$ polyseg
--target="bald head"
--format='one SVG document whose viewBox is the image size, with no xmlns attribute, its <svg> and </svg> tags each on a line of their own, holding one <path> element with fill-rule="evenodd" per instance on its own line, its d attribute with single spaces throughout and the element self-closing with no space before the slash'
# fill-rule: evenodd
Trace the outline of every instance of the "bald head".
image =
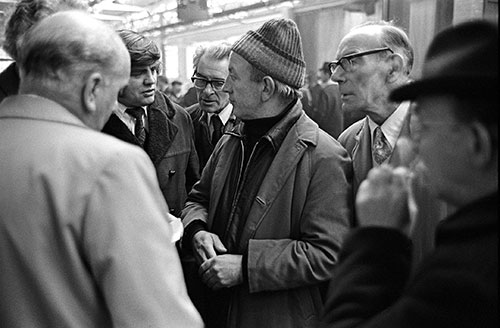
<svg viewBox="0 0 500 328">
<path fill-rule="evenodd" d="M 130 60 L 127 49 L 115 31 L 105 24 L 80 11 L 63 11 L 55 14 L 44 19 L 30 30 L 25 36 L 20 50 L 19 63 L 21 81 L 20 86 L 20 93 L 27 93 L 36 94 L 56 101 L 81 118 L 84 123 L 98 129 L 104 117 L 103 112 L 110 112 L 116 100 L 118 91 L 128 80 L 130 73 Z M 103 117 L 95 117 L 98 113 Z"/>
</svg>

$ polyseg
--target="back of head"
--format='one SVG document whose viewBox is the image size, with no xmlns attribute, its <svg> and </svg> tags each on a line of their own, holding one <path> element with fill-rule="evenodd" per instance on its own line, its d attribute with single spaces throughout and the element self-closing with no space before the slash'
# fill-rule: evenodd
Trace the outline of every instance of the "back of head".
<svg viewBox="0 0 500 328">
<path fill-rule="evenodd" d="M 123 30 L 119 30 L 118 33 L 126 47 L 129 53 L 132 67 L 143 66 L 151 66 L 159 63 L 161 57 L 161 53 L 159 48 L 156 43 L 152 40 L 134 31 L 125 29 Z"/>
<path fill-rule="evenodd" d="M 92 18 L 89 14 L 79 11 L 63 11 L 55 14 L 43 20 L 33 28 L 27 32 L 23 40 L 19 55 L 19 64 L 21 79 L 20 92 L 26 92 L 34 88 L 42 92 L 55 93 L 68 93 L 68 97 L 78 96 L 74 86 L 79 85 L 94 71 L 113 73 L 129 63 L 125 47 L 116 33 L 104 23 Z"/>
<path fill-rule="evenodd" d="M 19 43 L 24 35 L 33 25 L 52 14 L 64 10 L 87 10 L 88 8 L 87 3 L 82 0 L 20 0 L 14 9 L 6 24 L 5 35 L 5 40 L 3 46 L 4 50 L 15 60 L 18 61 L 18 49 Z"/>
<path fill-rule="evenodd" d="M 205 56 L 210 59 L 221 61 L 229 58 L 231 50 L 231 44 L 224 42 L 218 43 L 212 43 L 206 46 L 203 45 L 198 47 L 195 51 L 193 58 L 193 67 L 196 73 L 201 57 Z"/>
</svg>

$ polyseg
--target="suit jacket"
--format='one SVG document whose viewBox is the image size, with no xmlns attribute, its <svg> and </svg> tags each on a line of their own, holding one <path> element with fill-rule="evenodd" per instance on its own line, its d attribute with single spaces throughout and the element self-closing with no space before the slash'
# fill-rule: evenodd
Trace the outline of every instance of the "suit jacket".
<svg viewBox="0 0 500 328">
<path fill-rule="evenodd" d="M 149 130 L 144 149 L 151 159 L 155 166 L 160 187 L 170 209 L 172 215 L 179 217 L 188 193 L 199 178 L 199 165 L 194 143 L 193 130 L 191 119 L 184 109 L 173 103 L 162 92 L 156 92 L 155 101 L 147 109 Z M 139 145 L 137 138 L 116 115 L 112 114 L 102 131 L 132 144 Z"/>
<path fill-rule="evenodd" d="M 434 243 L 435 229 L 438 222 L 446 215 L 446 209 L 444 203 L 439 201 L 431 195 L 429 189 L 423 184 L 421 178 L 414 179 L 413 188 L 415 198 L 418 208 L 417 219 L 412 240 L 414 244 L 414 264 L 418 263 L 423 257 L 427 253 L 433 249 Z M 351 156 L 353 168 L 353 197 L 354 199 L 360 184 L 366 177 L 370 169 L 373 168 L 371 147 L 372 143 L 368 118 L 366 117 L 347 128 L 341 135 L 338 140 L 347 150 Z M 409 163 L 408 152 L 402 151 L 396 144 L 389 160 L 389 164 L 394 167 Z M 410 114 L 408 114 L 403 125 L 399 138 L 410 138 Z"/>
<path fill-rule="evenodd" d="M 195 141 L 195 145 L 199 160 L 200 175 L 208 160 L 214 149 L 215 145 L 213 145 L 211 141 L 211 137 L 208 124 L 208 114 L 200 108 L 199 104 L 197 103 L 186 109 L 191 117 L 193 123 L 194 129 Z M 224 127 L 224 132 L 230 131 L 234 126 L 240 122 L 232 113 L 230 117 L 226 123 Z"/>
<path fill-rule="evenodd" d="M 498 191 L 464 207 L 451 216 L 442 221 L 438 226 L 435 250 L 425 258 L 418 267 L 415 274 L 411 278 L 409 267 L 410 259 L 409 240 L 396 229 L 374 228 L 361 228 L 354 232 L 345 242 L 335 274 L 333 293 L 325 305 L 324 327 L 347 328 L 403 327 L 408 328 L 434 327 L 451 328 L 498 327 Z"/>
<path fill-rule="evenodd" d="M 144 152 L 135 147 L 87 127 L 75 116 L 55 102 L 34 95 L 19 95 L 6 98 L 0 107 L 0 184 L 3 190 L 0 194 L 0 262 L 2 267 L 0 277 L 0 327 L 202 327 L 202 323 L 187 295 L 177 251 L 171 241 L 171 231 L 166 220 L 168 208 L 160 192 L 152 163 Z"/>
<path fill-rule="evenodd" d="M 299 117 L 291 127 L 268 170 L 253 202 L 237 247 L 243 253 L 248 253 L 247 269 L 248 281 L 231 289 L 232 296 L 227 327 L 314 327 L 323 304 L 321 287 L 331 276 L 342 240 L 350 226 L 350 196 L 351 164 L 347 153 L 339 143 L 320 129 L 302 110 L 300 101 L 277 125 L 276 129 L 282 128 L 291 116 Z M 220 200 L 224 182 L 227 178 L 230 164 L 238 162 L 233 159 L 236 147 L 242 147 L 241 123 L 221 138 L 207 164 L 200 180 L 193 188 L 182 214 L 185 227 L 195 220 L 205 221 L 209 231 L 217 219 L 214 214 Z"/>
<path fill-rule="evenodd" d="M 339 137 L 343 130 L 344 124 L 343 120 L 342 103 L 340 99 L 340 94 L 338 84 L 335 83 L 326 85 L 319 93 L 319 99 L 317 103 L 317 117 L 316 121 L 321 128 L 335 138 Z"/>
</svg>

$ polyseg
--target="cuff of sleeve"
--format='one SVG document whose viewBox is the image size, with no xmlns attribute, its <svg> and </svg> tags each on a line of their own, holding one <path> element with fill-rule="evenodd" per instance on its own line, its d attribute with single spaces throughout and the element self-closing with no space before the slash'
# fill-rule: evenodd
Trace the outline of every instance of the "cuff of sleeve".
<svg viewBox="0 0 500 328">
<path fill-rule="evenodd" d="M 208 230 L 206 223 L 200 220 L 196 220 L 192 222 L 184 229 L 184 235 L 182 239 L 182 247 L 184 250 L 191 251 L 192 249 L 192 240 L 195 234 L 200 231 L 204 230 Z"/>
</svg>

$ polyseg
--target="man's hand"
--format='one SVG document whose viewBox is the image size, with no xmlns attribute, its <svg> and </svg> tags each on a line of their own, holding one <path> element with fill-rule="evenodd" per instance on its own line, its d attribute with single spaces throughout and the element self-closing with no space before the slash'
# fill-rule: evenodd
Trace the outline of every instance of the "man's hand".
<svg viewBox="0 0 500 328">
<path fill-rule="evenodd" d="M 203 230 L 198 232 L 193 236 L 192 243 L 192 247 L 195 258 L 198 264 L 201 264 L 219 254 L 227 252 L 227 250 L 220 240 L 219 237 L 215 234 Z"/>
<path fill-rule="evenodd" d="M 242 255 L 224 254 L 209 259 L 200 266 L 199 273 L 204 283 L 210 288 L 215 290 L 227 287 L 232 287 L 242 283 L 243 282 L 242 265 Z"/>
<path fill-rule="evenodd" d="M 410 173 L 408 169 L 401 167 L 394 169 L 386 165 L 371 169 L 366 179 L 361 184 L 356 197 L 356 211 L 360 226 L 378 226 L 397 229 L 408 236 L 410 232 L 410 228 L 411 224 L 408 206 L 408 199 L 410 184 Z"/>
</svg>

